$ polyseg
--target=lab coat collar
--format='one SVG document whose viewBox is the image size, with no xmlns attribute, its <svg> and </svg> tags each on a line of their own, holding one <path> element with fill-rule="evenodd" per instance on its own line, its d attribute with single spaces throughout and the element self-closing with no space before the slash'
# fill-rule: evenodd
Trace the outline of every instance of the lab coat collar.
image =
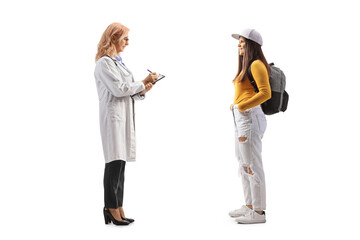
<svg viewBox="0 0 360 240">
<path fill-rule="evenodd" d="M 122 62 L 122 58 L 120 56 L 116 55 L 115 54 L 115 59 L 120 62 L 124 67 L 126 65 Z"/>
</svg>

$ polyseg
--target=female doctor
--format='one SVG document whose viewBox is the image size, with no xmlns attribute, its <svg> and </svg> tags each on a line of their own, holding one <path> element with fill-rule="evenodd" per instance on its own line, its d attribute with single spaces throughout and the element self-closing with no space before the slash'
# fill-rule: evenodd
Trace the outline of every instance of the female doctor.
<svg viewBox="0 0 360 240">
<path fill-rule="evenodd" d="M 127 161 L 135 161 L 136 148 L 135 143 L 134 101 L 144 99 L 145 95 L 152 87 L 152 82 L 158 78 L 157 73 L 151 73 L 143 81 L 135 81 L 131 72 L 125 65 L 120 57 L 120 53 L 124 51 L 129 41 L 128 35 L 129 29 L 119 23 L 112 23 L 107 27 L 102 36 L 98 45 L 98 50 L 96 56 L 95 78 L 99 100 L 100 129 L 105 160 L 104 185 L 104 197 L 105 205 L 103 211 L 106 224 L 113 222 L 116 225 L 127 225 L 135 220 L 125 217 L 123 207 L 124 174 L 125 166 Z"/>
</svg>

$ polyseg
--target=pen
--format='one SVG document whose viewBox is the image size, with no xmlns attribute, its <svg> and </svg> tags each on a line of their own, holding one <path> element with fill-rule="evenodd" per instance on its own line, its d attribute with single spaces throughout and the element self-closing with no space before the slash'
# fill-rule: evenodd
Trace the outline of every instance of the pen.
<svg viewBox="0 0 360 240">
<path fill-rule="evenodd" d="M 147 71 L 151 73 L 153 72 L 148 69 L 147 70 Z"/>
</svg>

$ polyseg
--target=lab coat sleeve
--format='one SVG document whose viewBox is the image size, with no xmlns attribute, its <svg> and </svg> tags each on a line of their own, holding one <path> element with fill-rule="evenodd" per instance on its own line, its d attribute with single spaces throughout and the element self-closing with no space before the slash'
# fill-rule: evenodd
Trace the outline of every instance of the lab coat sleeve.
<svg viewBox="0 0 360 240">
<path fill-rule="evenodd" d="M 120 97 L 131 96 L 136 94 L 144 90 L 146 88 L 145 87 L 142 81 L 138 81 L 132 82 L 131 83 L 123 81 L 123 80 L 119 74 L 116 74 L 117 70 L 115 66 L 111 62 L 106 59 L 101 59 L 98 66 L 99 67 L 98 72 L 98 76 L 100 80 L 104 85 L 109 92 L 116 97 Z"/>
<path fill-rule="evenodd" d="M 145 99 L 145 93 L 144 95 L 140 95 L 140 93 L 138 93 L 134 95 L 131 97 L 135 100 L 141 100 Z"/>
</svg>

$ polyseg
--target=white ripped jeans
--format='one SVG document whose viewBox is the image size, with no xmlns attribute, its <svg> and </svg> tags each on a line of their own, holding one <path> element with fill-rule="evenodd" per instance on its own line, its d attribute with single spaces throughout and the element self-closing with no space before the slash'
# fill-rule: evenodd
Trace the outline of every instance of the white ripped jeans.
<svg viewBox="0 0 360 240">
<path fill-rule="evenodd" d="M 242 113 L 238 110 L 237 105 L 234 105 L 232 110 L 234 118 L 235 130 L 235 151 L 237 159 L 239 163 L 239 175 L 242 180 L 244 194 L 246 205 L 252 205 L 254 210 L 266 210 L 266 195 L 265 178 L 262 161 L 262 138 L 266 128 L 267 122 L 264 113 L 259 105 L 248 110 Z M 242 142 L 239 141 L 239 137 L 244 137 L 247 139 Z"/>
</svg>

